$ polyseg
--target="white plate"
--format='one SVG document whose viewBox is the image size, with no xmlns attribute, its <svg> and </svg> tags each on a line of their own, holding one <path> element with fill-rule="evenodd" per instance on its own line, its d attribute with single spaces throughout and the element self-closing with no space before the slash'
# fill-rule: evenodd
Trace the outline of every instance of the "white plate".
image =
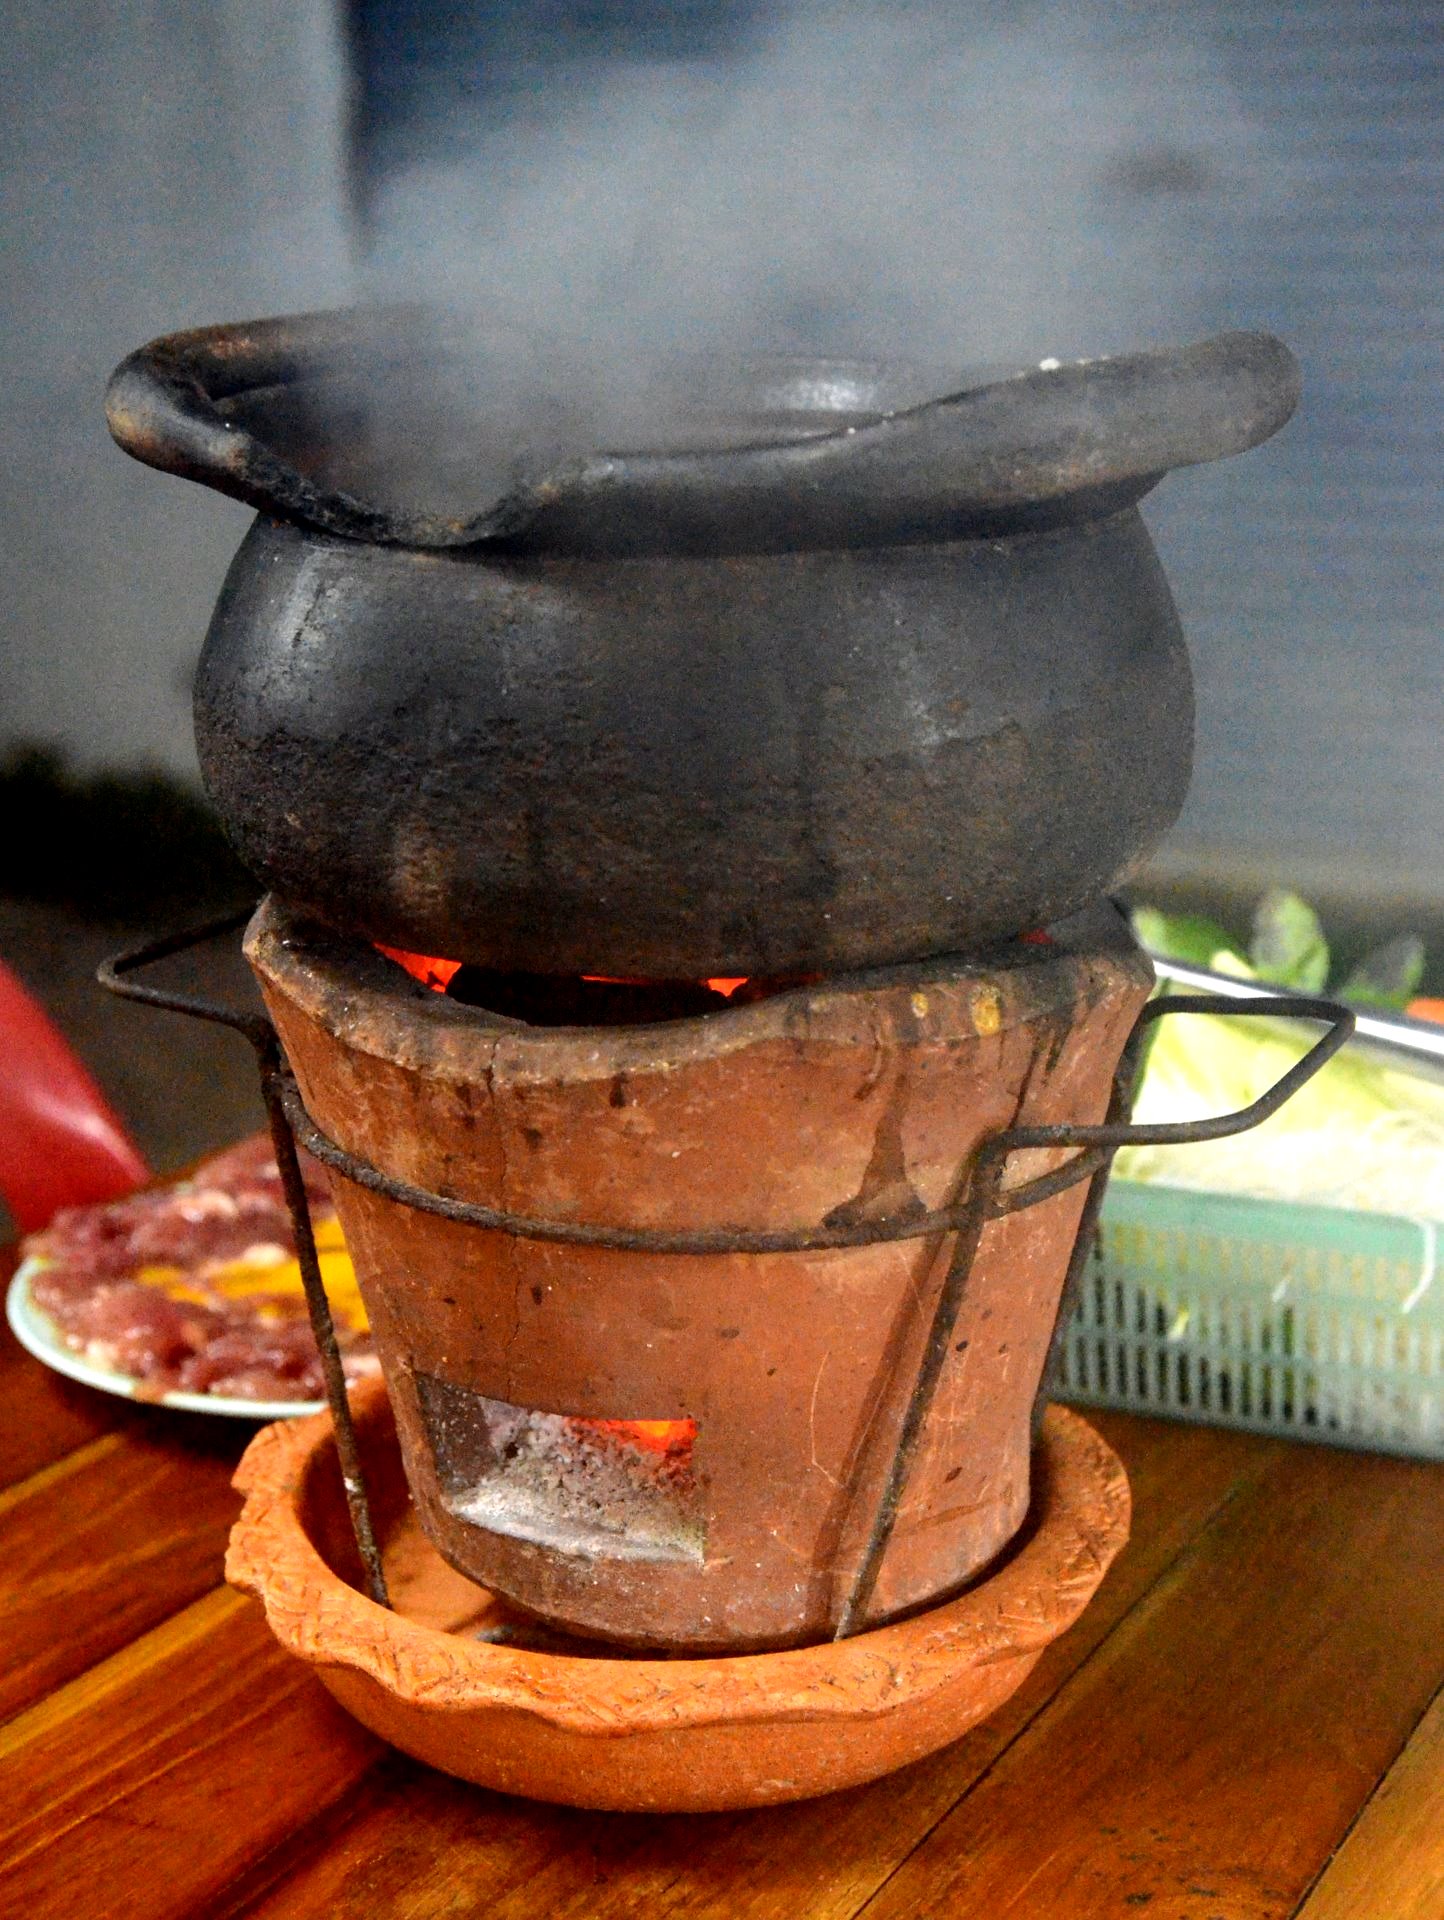
<svg viewBox="0 0 1444 1920">
<path fill-rule="evenodd" d="M 93 1364 L 68 1347 L 52 1320 L 33 1302 L 29 1281 L 44 1264 L 34 1257 L 23 1262 L 11 1281 L 6 1302 L 8 1323 L 22 1346 L 37 1359 L 59 1373 L 85 1385 L 115 1395 L 173 1409 L 265 1421 L 313 1414 L 324 1410 L 325 1401 L 261 1401 L 175 1391 L 156 1398 L 145 1394 L 138 1380 Z"/>
</svg>

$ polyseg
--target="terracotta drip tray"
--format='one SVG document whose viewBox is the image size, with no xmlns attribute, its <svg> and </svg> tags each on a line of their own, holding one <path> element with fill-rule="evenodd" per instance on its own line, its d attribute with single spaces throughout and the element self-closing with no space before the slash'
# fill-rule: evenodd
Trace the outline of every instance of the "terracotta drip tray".
<svg viewBox="0 0 1444 1920">
<path fill-rule="evenodd" d="M 781 1652 L 706 1658 L 641 1656 L 549 1636 L 445 1564 L 419 1529 L 404 1486 L 390 1405 L 379 1379 L 360 1388 L 352 1400 L 395 1609 L 390 1613 L 363 1596 L 328 1416 L 268 1427 L 254 1439 L 236 1476 L 247 1498 L 227 1555 L 228 1579 L 262 1600 L 273 1632 L 359 1720 L 397 1747 L 445 1771 L 493 1789 L 547 1801 L 610 1810 L 707 1811 L 791 1801 L 867 1782 L 954 1741 L 1014 1693 L 1048 1645 L 1078 1618 L 1128 1535 L 1129 1493 L 1121 1462 L 1080 1416 L 1055 1407 L 1046 1414 L 1034 1464 L 1034 1506 L 1023 1535 L 1002 1565 L 963 1594 L 916 1616 L 848 1640 Z"/>
</svg>

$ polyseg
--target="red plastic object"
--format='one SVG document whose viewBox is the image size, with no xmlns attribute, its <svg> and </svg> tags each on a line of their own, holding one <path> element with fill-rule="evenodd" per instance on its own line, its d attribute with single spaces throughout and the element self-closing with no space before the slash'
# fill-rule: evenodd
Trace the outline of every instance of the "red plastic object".
<svg viewBox="0 0 1444 1920">
<path fill-rule="evenodd" d="M 0 962 L 0 1193 L 21 1232 L 33 1232 L 45 1226 L 59 1207 L 114 1199 L 147 1181 L 150 1170 L 90 1076 L 51 1021 L 9 969 Z"/>
</svg>

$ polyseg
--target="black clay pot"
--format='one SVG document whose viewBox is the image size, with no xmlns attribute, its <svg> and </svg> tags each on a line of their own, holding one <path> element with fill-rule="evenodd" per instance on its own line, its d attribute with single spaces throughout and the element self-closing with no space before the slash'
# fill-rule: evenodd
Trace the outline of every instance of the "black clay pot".
<svg viewBox="0 0 1444 1920">
<path fill-rule="evenodd" d="M 1192 702 L 1187 660 L 1169 591 L 1135 504 L 1167 469 L 1244 450 L 1281 426 L 1298 397 L 1295 363 L 1268 335 L 1229 335 L 1186 349 L 1043 369 L 927 402 L 882 368 L 778 362 L 696 391 L 669 452 L 585 455 L 457 507 L 465 457 L 435 435 L 404 359 L 409 317 L 343 315 L 208 330 L 155 343 L 121 366 L 109 394 L 111 430 L 137 456 L 252 501 L 262 512 L 232 566 L 200 663 L 195 712 L 203 776 L 243 859 L 269 887 L 345 932 L 498 969 L 674 978 L 843 969 L 966 948 L 1065 916 L 1116 884 L 1175 820 L 1191 770 Z M 421 506 L 386 506 L 376 417 L 355 411 L 366 390 L 393 392 L 390 426 L 408 421 L 407 480 Z"/>
</svg>

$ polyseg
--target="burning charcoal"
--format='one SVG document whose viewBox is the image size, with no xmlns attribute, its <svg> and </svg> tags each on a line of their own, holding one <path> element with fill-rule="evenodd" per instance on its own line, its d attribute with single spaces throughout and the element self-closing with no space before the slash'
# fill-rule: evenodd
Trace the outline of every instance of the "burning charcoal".
<svg viewBox="0 0 1444 1920">
<path fill-rule="evenodd" d="M 632 1026 L 684 1019 L 727 1009 L 728 997 L 701 981 L 636 981 L 498 972 L 464 965 L 455 973 L 446 989 L 448 997 L 533 1026 Z"/>
</svg>

